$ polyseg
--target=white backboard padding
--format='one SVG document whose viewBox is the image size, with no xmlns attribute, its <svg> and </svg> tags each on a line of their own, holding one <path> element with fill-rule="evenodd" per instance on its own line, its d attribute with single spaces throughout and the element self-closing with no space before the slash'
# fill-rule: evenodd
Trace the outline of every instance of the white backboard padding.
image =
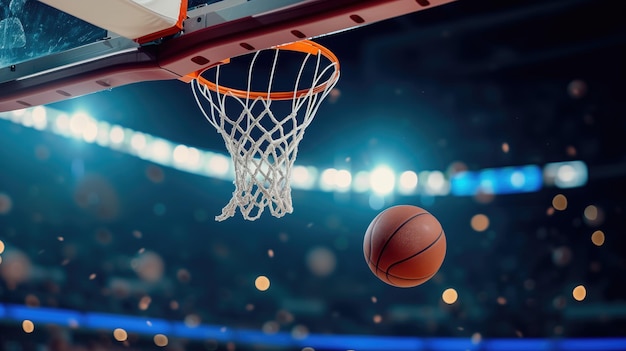
<svg viewBox="0 0 626 351">
<path fill-rule="evenodd" d="M 173 28 L 179 27 L 186 12 L 187 1 L 182 0 L 66 0 L 40 0 L 40 1 L 94 25 L 127 38 L 135 40 Z"/>
</svg>

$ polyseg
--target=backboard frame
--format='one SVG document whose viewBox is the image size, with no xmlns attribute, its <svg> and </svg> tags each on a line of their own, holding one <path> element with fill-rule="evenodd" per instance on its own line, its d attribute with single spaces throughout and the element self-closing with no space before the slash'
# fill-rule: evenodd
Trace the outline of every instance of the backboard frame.
<svg viewBox="0 0 626 351">
<path fill-rule="evenodd" d="M 219 3 L 191 9 L 188 13 L 181 33 L 175 37 L 139 46 L 131 40 L 115 36 L 71 50 L 23 62 L 0 69 L 0 112 L 15 110 L 51 103 L 129 84 L 146 81 L 180 79 L 185 81 L 188 74 L 200 71 L 227 59 L 278 45 L 339 32 L 449 3 L 454 0 L 280 0 L 272 7 L 266 2 L 251 1 L 243 2 L 235 0 L 232 7 Z"/>
</svg>

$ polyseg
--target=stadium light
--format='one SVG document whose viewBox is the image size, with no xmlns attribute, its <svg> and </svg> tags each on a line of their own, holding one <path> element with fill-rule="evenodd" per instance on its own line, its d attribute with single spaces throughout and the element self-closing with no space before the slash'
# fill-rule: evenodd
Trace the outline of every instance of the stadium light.
<svg viewBox="0 0 626 351">
<path fill-rule="evenodd" d="M 370 186 L 373 192 L 379 195 L 385 195 L 390 193 L 394 190 L 395 184 L 395 176 L 393 171 L 389 167 L 385 166 L 379 166 L 371 172 L 370 177 Z"/>
<path fill-rule="evenodd" d="M 414 193 L 416 189 L 418 184 L 418 177 L 416 173 L 412 171 L 406 171 L 401 174 L 399 178 L 398 191 L 404 194 L 409 194 Z"/>
</svg>

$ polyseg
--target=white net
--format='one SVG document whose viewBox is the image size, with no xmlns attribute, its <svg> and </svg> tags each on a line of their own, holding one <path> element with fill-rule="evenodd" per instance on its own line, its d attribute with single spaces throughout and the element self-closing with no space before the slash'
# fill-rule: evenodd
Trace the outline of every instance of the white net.
<svg viewBox="0 0 626 351">
<path fill-rule="evenodd" d="M 279 47 L 255 53 L 249 65 L 246 84 L 248 91 L 238 91 L 220 86 L 220 65 L 212 69 L 215 73 L 212 89 L 204 78 L 194 79 L 191 84 L 196 101 L 205 116 L 223 138 L 227 149 L 233 160 L 235 178 L 234 182 L 235 188 L 230 201 L 222 210 L 222 214 L 215 217 L 218 222 L 233 216 L 238 208 L 246 220 L 257 220 L 266 208 L 277 218 L 293 211 L 290 183 L 293 165 L 298 152 L 298 146 L 303 137 L 305 130 L 313 119 L 321 103 L 337 82 L 339 75 L 338 63 L 321 54 L 301 53 L 304 58 L 300 67 L 290 80 L 294 91 L 271 93 L 276 79 L 284 83 L 285 77 L 276 78 L 279 58 L 285 50 Z M 271 67 L 263 93 L 252 93 L 252 81 L 260 53 L 272 52 Z M 268 67 L 262 67 L 266 74 Z M 303 83 L 308 88 L 302 89 Z"/>
</svg>

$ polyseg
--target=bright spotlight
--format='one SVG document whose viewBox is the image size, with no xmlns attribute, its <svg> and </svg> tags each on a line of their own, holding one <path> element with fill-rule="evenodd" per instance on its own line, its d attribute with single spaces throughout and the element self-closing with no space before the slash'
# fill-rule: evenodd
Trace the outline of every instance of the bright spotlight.
<svg viewBox="0 0 626 351">
<path fill-rule="evenodd" d="M 184 145 L 177 145 L 174 149 L 173 154 L 173 158 L 175 163 L 182 164 L 186 163 L 188 161 L 189 151 L 188 147 Z"/>
<path fill-rule="evenodd" d="M 96 138 L 96 143 L 101 146 L 107 146 L 109 145 L 110 125 L 105 122 L 102 121 L 98 122 L 98 134 Z"/>
<path fill-rule="evenodd" d="M 197 168 L 200 164 L 201 154 L 199 150 L 193 147 L 189 147 L 188 149 L 187 156 L 187 166 L 193 169 Z"/>
<path fill-rule="evenodd" d="M 583 186 L 587 183 L 588 177 L 588 170 L 586 164 L 581 161 L 566 161 L 568 162 L 550 163 L 544 167 L 544 177 L 543 177 L 548 185 L 555 185 L 560 188 L 570 188 Z"/>
<path fill-rule="evenodd" d="M 33 109 L 32 114 L 33 123 L 33 127 L 38 130 L 43 130 L 46 128 L 47 124 L 47 113 L 46 109 L 42 106 L 38 106 Z"/>
<path fill-rule="evenodd" d="M 307 167 L 298 165 L 293 167 L 292 172 L 292 178 L 291 183 L 295 188 L 306 189 L 310 189 L 313 187 L 315 180 L 315 169 L 312 167 Z"/>
<path fill-rule="evenodd" d="M 55 126 L 59 134 L 64 135 L 66 135 L 70 127 L 69 126 L 70 122 L 69 117 L 65 114 L 59 114 L 56 119 L 55 122 Z"/>
<path fill-rule="evenodd" d="M 165 165 L 168 165 L 171 158 L 172 149 L 170 143 L 162 139 L 156 139 L 153 143 L 151 148 L 152 154 L 152 159 L 158 163 Z"/>
<path fill-rule="evenodd" d="M 141 133 L 137 132 L 135 132 L 131 138 L 130 143 L 132 148 L 138 151 L 140 151 L 144 149 L 146 145 L 146 140 L 145 136 Z"/>
<path fill-rule="evenodd" d="M 321 175 L 320 184 L 320 188 L 324 191 L 329 191 L 335 188 L 336 182 L 337 170 L 333 168 L 329 168 L 329 169 L 324 170 Z"/>
<path fill-rule="evenodd" d="M 574 168 L 570 165 L 568 164 L 564 164 L 559 167 L 556 174 L 557 178 L 558 179 L 563 182 L 571 182 L 576 176 L 576 172 Z"/>
<path fill-rule="evenodd" d="M 97 122 L 87 114 L 82 112 L 74 114 L 70 119 L 69 126 L 71 132 L 74 137 L 78 137 L 82 138 L 85 142 L 95 142 L 98 132 Z"/>
<path fill-rule="evenodd" d="M 418 182 L 418 177 L 416 173 L 412 171 L 405 171 L 400 175 L 399 182 L 399 191 L 405 194 L 412 193 L 417 188 Z"/>
<path fill-rule="evenodd" d="M 395 176 L 393 171 L 389 167 L 385 166 L 380 166 L 373 170 L 370 175 L 370 184 L 371 188 L 376 194 L 383 195 L 391 193 L 393 191 L 395 184 Z"/>
<path fill-rule="evenodd" d="M 229 170 L 230 166 L 230 161 L 226 156 L 219 154 L 214 154 L 209 158 L 207 166 L 207 171 L 210 175 L 221 176 L 225 176 Z"/>
<path fill-rule="evenodd" d="M 369 172 L 365 171 L 360 171 L 355 174 L 353 182 L 353 188 L 355 192 L 364 193 L 362 192 L 367 192 L 370 188 L 370 177 Z"/>
<path fill-rule="evenodd" d="M 124 140 L 125 136 L 124 134 L 124 130 L 121 126 L 114 125 L 110 130 L 109 134 L 109 138 L 112 144 L 121 144 Z"/>
<path fill-rule="evenodd" d="M 519 171 L 516 171 L 511 174 L 510 181 L 511 185 L 516 188 L 523 188 L 526 182 L 526 178 L 523 172 Z"/>
<path fill-rule="evenodd" d="M 344 191 L 349 189 L 352 181 L 352 177 L 350 172 L 347 170 L 339 170 L 335 176 L 335 184 L 337 188 Z"/>
</svg>

